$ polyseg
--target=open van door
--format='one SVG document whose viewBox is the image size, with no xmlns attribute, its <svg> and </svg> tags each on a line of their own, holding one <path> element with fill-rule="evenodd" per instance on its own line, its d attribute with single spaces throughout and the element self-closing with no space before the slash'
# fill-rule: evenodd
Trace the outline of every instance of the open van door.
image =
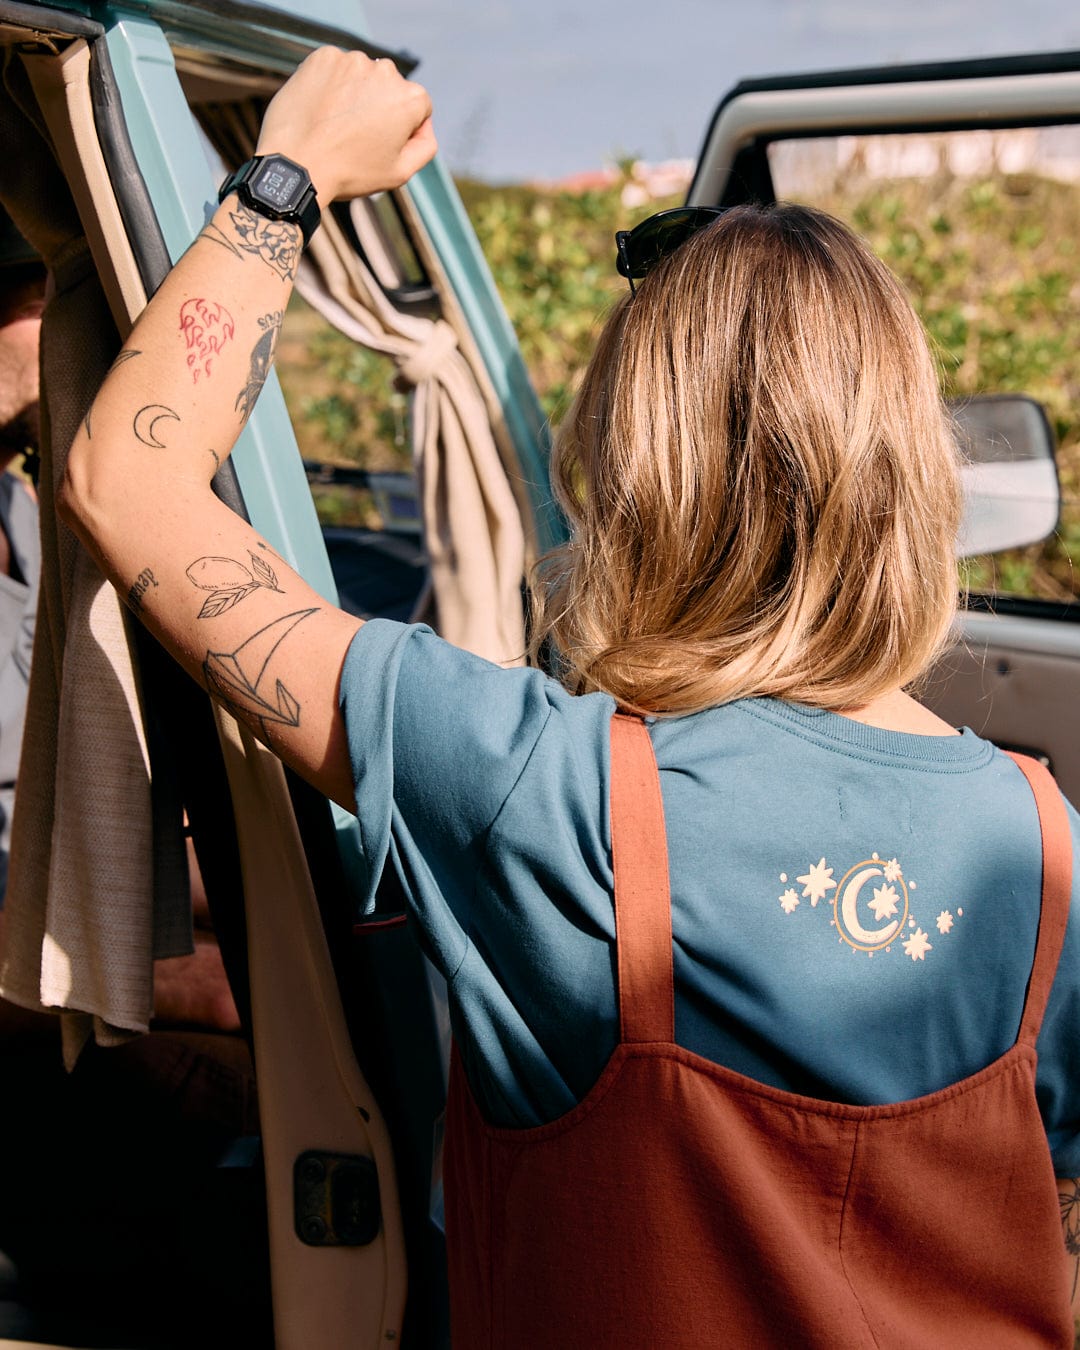
<svg viewBox="0 0 1080 1350">
<path fill-rule="evenodd" d="M 820 206 L 850 223 L 905 281 L 940 357 L 944 390 L 958 415 L 968 502 L 961 576 L 968 597 L 954 640 L 921 695 L 945 719 L 1048 761 L 1067 795 L 1080 802 L 1080 744 L 1072 731 L 1080 683 L 1080 392 L 1075 373 L 1080 330 L 1080 259 L 1073 240 L 1080 201 L 1080 52 L 841 72 L 740 82 L 718 106 L 689 193 L 690 204 L 720 206 L 785 199 Z"/>
<path fill-rule="evenodd" d="M 449 1034 L 444 992 L 411 939 L 392 890 L 360 896 L 352 866 L 357 847 L 356 822 L 301 784 L 127 623 L 114 597 L 104 596 L 51 512 L 65 448 L 128 329 L 167 269 L 201 229 L 221 178 L 250 154 L 262 106 L 308 51 L 325 42 L 412 61 L 368 44 L 362 32 L 251 3 L 136 3 L 95 8 L 0 1 L 0 44 L 5 61 L 4 146 L 0 198 L 51 268 L 57 289 L 45 318 L 43 403 L 48 434 L 41 497 L 43 530 L 51 531 L 62 573 L 45 585 L 52 607 L 38 630 L 59 634 L 50 692 L 64 700 L 97 642 L 90 620 L 105 604 L 115 645 L 104 683 L 122 693 L 102 760 L 112 763 L 120 739 L 127 747 L 124 771 L 110 770 L 138 805 L 139 827 L 100 800 L 94 770 L 67 778 L 63 811 L 77 813 L 91 782 L 102 819 L 118 827 L 103 856 L 71 863 L 83 873 L 115 878 L 108 849 L 129 846 L 147 895 L 180 884 L 159 876 L 163 856 L 175 860 L 185 812 L 235 994 L 253 1048 L 260 1112 L 259 1138 L 238 1152 L 265 1174 L 275 1346 L 288 1350 L 448 1345 L 438 1154 Z M 411 541 L 363 539 L 368 575 L 405 558 L 418 574 L 414 609 L 451 638 L 504 660 L 522 655 L 521 571 L 556 531 L 547 503 L 544 427 L 512 334 L 451 182 L 436 162 L 399 194 L 333 209 L 308 257 L 301 289 L 311 308 L 356 342 L 385 354 L 411 392 L 409 413 L 420 462 L 384 499 L 418 508 Z M 279 382 L 273 371 L 216 490 L 328 599 L 339 593 Z M 58 771 L 71 737 L 63 725 L 48 746 L 26 743 L 39 762 L 35 787 L 25 759 L 18 783 L 25 857 L 36 857 L 33 896 L 50 885 Z M 163 1307 L 140 1341 L 73 1314 L 61 1320 L 71 1344 L 162 1347 L 184 1344 L 189 1309 Z M 269 1346 L 270 1330 L 255 1316 L 247 1334 L 209 1324 L 201 1344 Z M 228 1249 L 231 1216 L 208 1211 L 214 1251 Z M 81 1037 L 111 1025 L 99 1008 L 79 1003 Z M 6 915 L 9 962 L 12 929 L 28 930 L 16 895 Z M 26 988 L 26 960 L 0 975 L 5 988 Z M 367 589 L 349 601 L 376 613 L 380 603 Z"/>
<path fill-rule="evenodd" d="M 401 1335 L 408 1285 L 393 1152 L 384 1118 L 351 1050 L 304 845 L 282 768 L 196 690 L 181 687 L 94 578 L 51 510 L 66 447 L 121 339 L 170 263 L 180 201 L 199 218 L 209 173 L 164 34 L 153 22 L 109 13 L 105 25 L 26 5 L 0 5 L 6 60 L 5 202 L 49 267 L 53 285 L 42 328 L 43 471 L 40 495 L 45 564 L 16 822 L 16 857 L 6 914 L 5 986 L 17 997 L 29 994 L 35 916 L 45 913 L 42 952 L 56 944 L 50 927 L 57 909 L 86 907 L 90 880 L 99 876 L 131 929 L 137 930 L 140 896 L 148 914 L 161 896 L 170 832 L 178 838 L 184 804 L 221 934 L 248 932 L 248 953 L 234 949 L 233 965 L 251 994 L 248 1020 L 263 1100 L 261 1127 L 278 1345 L 380 1345 Z M 309 498 L 306 515 L 279 516 L 274 537 L 332 595 L 333 587 Z M 99 1041 L 139 1025 L 119 987 L 94 996 L 75 992 L 64 1025 L 92 1016 Z M 139 699 L 115 702 L 110 711 L 79 704 L 78 691 L 90 683 L 105 613 L 111 649 L 102 667 Z M 73 858 L 60 858 L 92 799 L 101 824 Z M 237 476 L 226 469 L 219 489 L 237 510 L 248 510 Z M 155 195 L 139 153 L 169 177 L 169 192 Z M 173 952 L 155 927 L 140 958 Z M 104 903 L 86 921 L 106 947 Z M 124 944 L 107 950 L 105 975 L 128 959 Z M 252 1308 L 252 1334 L 264 1342 L 269 1330 Z M 159 1344 L 162 1327 L 144 1326 L 145 1344 Z M 57 873 L 82 875 L 73 895 Z M 133 894 L 130 911 L 119 906 L 121 890 Z M 249 440 L 266 444 L 256 425 Z"/>
</svg>

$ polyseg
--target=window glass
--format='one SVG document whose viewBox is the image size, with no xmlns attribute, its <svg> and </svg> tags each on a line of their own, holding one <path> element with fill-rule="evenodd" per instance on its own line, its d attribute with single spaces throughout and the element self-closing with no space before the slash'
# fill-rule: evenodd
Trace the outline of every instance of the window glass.
<svg viewBox="0 0 1080 1350">
<path fill-rule="evenodd" d="M 280 336 L 275 363 L 307 474 L 342 607 L 362 617 L 382 616 L 407 621 L 413 616 L 427 580 L 418 502 L 410 448 L 407 395 L 396 386 L 394 362 L 344 336 L 294 292 Z"/>
<path fill-rule="evenodd" d="M 382 528 L 384 523 L 373 493 L 357 475 L 330 473 L 333 466 L 376 474 L 411 474 L 407 395 L 395 387 L 395 367 L 389 358 L 359 345 L 339 332 L 294 292 L 279 339 L 275 362 L 301 453 L 307 466 L 320 519 L 326 524 Z"/>
<path fill-rule="evenodd" d="M 1076 222 L 1080 200 L 1080 126 L 983 131 L 828 137 L 774 142 L 767 151 L 777 197 L 819 206 L 851 224 L 904 282 L 931 337 L 939 361 L 943 393 L 953 401 L 985 394 L 1024 393 L 1042 404 L 1056 438 L 1062 506 L 1058 529 L 1041 543 L 962 562 L 962 578 L 973 592 L 1069 603 L 1080 597 L 1080 276 Z"/>
</svg>

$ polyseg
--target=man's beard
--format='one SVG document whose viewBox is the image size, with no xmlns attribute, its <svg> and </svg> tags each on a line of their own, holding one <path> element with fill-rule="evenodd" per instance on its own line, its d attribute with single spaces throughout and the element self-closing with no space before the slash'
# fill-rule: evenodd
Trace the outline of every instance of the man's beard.
<svg viewBox="0 0 1080 1350">
<path fill-rule="evenodd" d="M 0 458 L 7 459 L 19 454 L 37 451 L 40 436 L 39 405 L 36 400 L 17 413 L 14 417 L 0 424 Z"/>
</svg>

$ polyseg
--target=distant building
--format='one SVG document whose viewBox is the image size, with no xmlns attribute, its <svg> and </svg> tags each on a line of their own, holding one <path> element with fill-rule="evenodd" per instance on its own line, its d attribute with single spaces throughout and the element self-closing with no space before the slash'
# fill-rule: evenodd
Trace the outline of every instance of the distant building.
<svg viewBox="0 0 1080 1350">
<path fill-rule="evenodd" d="M 769 149 L 769 162 L 777 192 L 782 196 L 803 196 L 862 179 L 879 180 L 947 176 L 957 178 L 980 178 L 999 175 L 1028 174 L 1063 182 L 1080 182 L 1080 135 L 1074 125 L 1043 128 L 825 137 L 774 142 Z"/>
<path fill-rule="evenodd" d="M 687 159 L 676 159 L 653 164 L 635 160 L 628 169 L 612 166 L 597 170 L 585 171 L 556 180 L 533 184 L 544 189 L 579 195 L 587 192 L 608 190 L 621 186 L 621 203 L 628 208 L 643 206 L 653 201 L 675 196 L 684 196 L 693 177 L 694 161 Z"/>
</svg>

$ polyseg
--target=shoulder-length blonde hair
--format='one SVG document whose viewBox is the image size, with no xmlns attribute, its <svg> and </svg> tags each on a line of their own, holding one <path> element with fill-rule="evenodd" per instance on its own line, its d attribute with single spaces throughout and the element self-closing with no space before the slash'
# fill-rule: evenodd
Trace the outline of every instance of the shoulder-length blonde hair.
<svg viewBox="0 0 1080 1350">
<path fill-rule="evenodd" d="M 959 520 L 958 458 L 923 329 L 895 278 L 843 224 L 808 207 L 732 208 L 676 251 L 615 306 L 556 442 L 552 464 L 556 494 L 571 523 L 571 540 L 541 561 L 533 575 L 532 657 L 544 650 L 571 691 L 603 690 L 640 712 L 682 714 L 746 696 L 769 695 L 823 708 L 852 709 L 922 673 L 945 641 L 957 600 L 954 540 Z"/>
</svg>

